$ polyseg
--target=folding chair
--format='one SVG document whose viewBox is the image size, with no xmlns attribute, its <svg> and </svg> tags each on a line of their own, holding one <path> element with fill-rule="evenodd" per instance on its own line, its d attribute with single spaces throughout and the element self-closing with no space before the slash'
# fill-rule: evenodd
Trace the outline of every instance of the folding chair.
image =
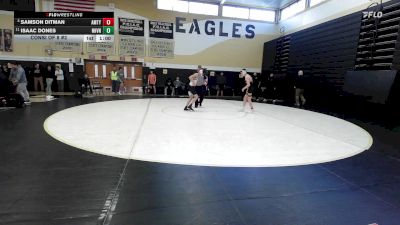
<svg viewBox="0 0 400 225">
<path fill-rule="evenodd" d="M 91 83 L 93 92 L 96 93 L 97 90 L 100 95 L 100 90 L 104 96 L 104 88 L 99 80 L 95 79 L 97 80 L 92 80 Z"/>
</svg>

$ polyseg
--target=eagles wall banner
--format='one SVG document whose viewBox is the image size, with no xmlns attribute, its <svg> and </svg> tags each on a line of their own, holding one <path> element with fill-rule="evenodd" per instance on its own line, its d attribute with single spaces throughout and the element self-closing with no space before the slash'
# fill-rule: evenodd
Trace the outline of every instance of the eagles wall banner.
<svg viewBox="0 0 400 225">
<path fill-rule="evenodd" d="M 73 52 L 80 52 L 82 51 L 81 42 L 56 42 L 50 46 L 56 51 Z"/>
<path fill-rule="evenodd" d="M 122 55 L 130 55 L 134 56 L 141 57 L 145 56 L 145 38 L 143 37 L 122 36 L 121 36 L 120 35 L 119 46 L 119 54 Z"/>
<path fill-rule="evenodd" d="M 90 53 L 98 53 L 107 54 L 109 55 L 114 54 L 114 43 L 110 43 L 104 42 L 106 43 L 87 43 L 87 52 Z"/>
<path fill-rule="evenodd" d="M 123 18 L 119 18 L 118 21 L 119 33 L 120 35 L 124 35 L 137 36 L 144 37 L 144 28 L 145 30 L 144 24 L 145 20 L 135 19 Z"/>
<path fill-rule="evenodd" d="M 174 35 L 173 28 L 174 30 L 173 23 L 168 22 L 154 21 L 153 21 L 149 21 L 149 32 L 150 38 L 156 38 L 173 39 L 174 37 Z"/>
</svg>

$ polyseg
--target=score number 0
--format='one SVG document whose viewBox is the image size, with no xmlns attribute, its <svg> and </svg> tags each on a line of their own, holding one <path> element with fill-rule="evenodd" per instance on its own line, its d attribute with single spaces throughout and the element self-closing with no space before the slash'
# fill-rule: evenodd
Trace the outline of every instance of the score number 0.
<svg viewBox="0 0 400 225">
<path fill-rule="evenodd" d="M 114 26 L 114 18 L 103 18 L 103 26 Z"/>
<path fill-rule="evenodd" d="M 114 34 L 114 18 L 103 18 L 103 34 Z"/>
</svg>

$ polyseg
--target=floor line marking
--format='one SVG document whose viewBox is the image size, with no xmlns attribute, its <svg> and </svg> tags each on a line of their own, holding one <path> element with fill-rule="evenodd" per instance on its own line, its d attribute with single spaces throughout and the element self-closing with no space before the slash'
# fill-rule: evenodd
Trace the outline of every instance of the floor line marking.
<svg viewBox="0 0 400 225">
<path fill-rule="evenodd" d="M 216 171 L 211 172 L 215 175 L 218 181 L 222 187 L 225 193 L 229 199 L 230 202 L 232 206 L 238 215 L 241 221 L 244 225 L 248 225 L 244 217 L 234 202 L 235 202 L 235 200 L 230 194 L 228 191 L 227 187 L 224 184 L 222 180 L 219 175 L 218 175 Z"/>
<path fill-rule="evenodd" d="M 394 208 L 398 209 L 399 207 L 387 201 L 367 190 L 363 187 L 356 184 L 352 182 L 351 182 L 345 178 L 336 173 L 329 169 L 324 166 L 320 165 L 317 165 L 321 168 L 332 175 L 343 181 L 348 184 L 348 185 L 353 186 L 361 190 L 371 196 L 380 201 L 381 201 L 386 204 L 393 208 Z"/>
<path fill-rule="evenodd" d="M 151 98 L 150 98 L 147 104 L 146 110 L 144 114 L 136 134 L 132 143 L 131 149 L 128 156 L 121 174 L 118 180 L 118 182 L 115 189 L 110 191 L 110 192 L 106 200 L 102 211 L 98 218 L 98 221 L 103 225 L 110 225 L 114 211 L 118 202 L 120 189 L 123 183 L 126 172 L 126 170 L 131 159 L 130 159 L 132 154 L 134 150 L 138 139 L 139 139 L 141 130 L 142 130 L 143 126 L 148 114 L 151 102 Z"/>
<path fill-rule="evenodd" d="M 269 118 L 274 119 L 279 121 L 301 129 L 306 130 L 312 133 L 331 139 L 335 141 L 340 142 L 345 144 L 350 145 L 354 147 L 360 148 L 363 150 L 364 147 L 358 146 L 354 144 L 346 142 L 342 140 L 338 139 L 334 137 L 328 136 L 317 132 L 311 129 L 306 128 L 289 122 L 264 112 L 263 112 L 256 111 L 251 113 L 255 114 L 259 114 Z M 371 147 L 373 143 L 373 140 L 370 134 L 366 131 L 360 127 L 356 125 L 345 120 L 341 119 L 342 120 L 358 127 L 367 133 L 370 137 L 370 143 Z M 309 112 L 311 112 L 328 116 L 330 116 L 322 113 L 311 111 Z M 228 103 L 235 105 L 236 107 L 237 105 L 231 102 Z M 292 107 L 287 107 L 290 108 Z M 340 118 L 335 118 L 338 119 Z"/>
</svg>

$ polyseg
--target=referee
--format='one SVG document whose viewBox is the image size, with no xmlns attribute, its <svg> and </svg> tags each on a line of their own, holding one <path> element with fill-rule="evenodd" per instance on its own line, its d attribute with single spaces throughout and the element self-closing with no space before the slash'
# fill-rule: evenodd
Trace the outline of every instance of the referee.
<svg viewBox="0 0 400 225">
<path fill-rule="evenodd" d="M 199 64 L 197 71 L 201 70 L 203 71 L 202 75 L 199 75 L 197 79 L 196 90 L 197 93 L 199 97 L 195 103 L 195 108 L 199 107 L 197 106 L 202 106 L 202 102 L 203 102 L 206 89 L 208 82 L 208 78 L 206 75 L 206 69 L 202 68 L 201 64 L 200 66 Z"/>
</svg>

